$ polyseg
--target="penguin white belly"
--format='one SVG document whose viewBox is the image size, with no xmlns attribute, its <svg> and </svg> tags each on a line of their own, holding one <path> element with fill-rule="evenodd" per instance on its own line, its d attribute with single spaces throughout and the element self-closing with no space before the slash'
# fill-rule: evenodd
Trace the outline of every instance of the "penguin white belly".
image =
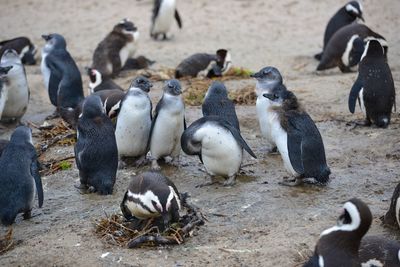
<svg viewBox="0 0 400 267">
<path fill-rule="evenodd" d="M 120 156 L 128 156 L 135 157 L 140 156 L 147 152 L 146 150 L 151 126 L 151 120 L 150 115 L 151 109 L 149 101 L 147 97 L 136 97 L 132 96 L 127 98 L 123 103 L 117 121 L 116 130 L 115 132 L 118 150 Z"/>
<path fill-rule="evenodd" d="M 271 146 L 275 146 L 276 145 L 274 140 L 272 137 L 272 131 L 269 119 L 268 118 L 268 110 L 270 106 L 270 101 L 264 97 L 261 95 L 257 97 L 256 104 L 257 113 L 259 121 L 260 129 L 263 136 Z"/>
<path fill-rule="evenodd" d="M 9 87 L 7 87 L 4 83 L 6 82 L 4 82 L 0 91 L 0 120 L 2 117 L 2 115 L 5 105 L 6 102 L 8 97 L 8 91 Z"/>
<path fill-rule="evenodd" d="M 50 75 L 51 74 L 50 70 L 47 66 L 45 62 L 45 61 L 47 54 L 48 53 L 42 53 L 41 70 L 43 76 L 44 82 L 46 89 L 50 88 L 49 87 L 49 83 Z"/>
<path fill-rule="evenodd" d="M 161 216 L 157 213 L 152 213 L 147 210 L 141 206 L 141 205 L 129 200 L 126 203 L 127 208 L 129 209 L 133 216 L 134 216 L 139 219 L 145 219 L 153 217 L 157 217 Z"/>
<path fill-rule="evenodd" d="M 287 136 L 287 132 L 281 127 L 278 114 L 274 112 L 269 111 L 267 112 L 268 118 L 268 120 L 271 126 L 271 131 L 272 137 L 280 153 L 284 163 L 284 165 L 287 171 L 294 176 L 299 176 L 299 175 L 294 169 L 290 161 L 288 147 Z"/>
<path fill-rule="evenodd" d="M 167 33 L 169 30 L 171 26 L 174 19 L 174 15 L 176 7 L 175 6 L 175 0 L 163 0 L 156 18 L 155 17 L 154 24 L 152 30 L 153 35 L 154 34 L 163 33 Z"/>
<path fill-rule="evenodd" d="M 129 42 L 123 47 L 122 48 L 119 53 L 121 63 L 121 67 L 123 67 L 125 64 L 128 58 L 131 58 L 135 53 L 137 48 L 136 43 L 137 38 L 138 40 L 139 34 L 138 32 L 133 32 L 135 33 L 132 33 L 134 39 L 132 40 L 134 41 Z"/>
<path fill-rule="evenodd" d="M 22 117 L 26 111 L 29 99 L 29 91 L 27 82 L 24 71 L 23 72 L 22 66 L 19 67 L 15 66 L 9 73 L 7 77 L 9 81 L 7 85 L 8 89 L 8 93 L 4 108 L 2 114 L 2 118 L 8 118 L 13 119 Z"/>
<path fill-rule="evenodd" d="M 196 132 L 193 137 L 196 140 L 202 140 L 201 143 L 202 144 L 201 153 L 204 165 L 207 171 L 211 175 L 220 175 L 225 177 L 229 177 L 236 174 L 239 170 L 242 161 L 243 149 L 238 144 L 236 140 L 232 135 L 230 131 L 224 128 L 209 124 L 207 124 Z"/>
<path fill-rule="evenodd" d="M 364 88 L 361 88 L 360 92 L 359 93 L 360 107 L 363 113 L 366 114 L 366 111 L 364 103 L 364 99 L 363 96 L 364 98 L 363 92 Z"/>
</svg>

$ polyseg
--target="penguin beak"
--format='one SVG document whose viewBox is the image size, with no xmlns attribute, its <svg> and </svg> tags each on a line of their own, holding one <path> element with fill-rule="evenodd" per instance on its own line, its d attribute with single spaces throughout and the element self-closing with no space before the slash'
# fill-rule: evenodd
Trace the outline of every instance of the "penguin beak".
<svg viewBox="0 0 400 267">
<path fill-rule="evenodd" d="M 41 35 L 42 38 L 46 41 L 48 41 L 50 39 L 50 35 Z"/>
<path fill-rule="evenodd" d="M 255 78 L 257 79 L 261 77 L 261 76 L 260 72 L 256 72 L 256 73 L 250 75 L 250 77 Z"/>
<path fill-rule="evenodd" d="M 274 99 L 275 101 L 275 98 L 273 94 L 266 93 L 262 95 L 264 96 L 264 97 L 269 99 L 273 101 Z"/>
<path fill-rule="evenodd" d="M 167 212 L 163 213 L 162 212 L 163 223 L 166 230 L 169 226 L 170 218 L 170 216 L 168 212 Z"/>
<path fill-rule="evenodd" d="M 364 19 L 361 13 L 358 17 L 364 22 L 366 21 Z"/>
</svg>

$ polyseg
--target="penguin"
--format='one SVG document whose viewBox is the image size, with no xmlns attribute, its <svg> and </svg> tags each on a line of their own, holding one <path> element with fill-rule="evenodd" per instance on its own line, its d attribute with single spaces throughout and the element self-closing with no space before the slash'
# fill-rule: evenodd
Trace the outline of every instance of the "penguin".
<svg viewBox="0 0 400 267">
<path fill-rule="evenodd" d="M 351 113 L 354 113 L 357 99 L 359 100 L 361 109 L 365 112 L 366 116 L 365 125 L 369 126 L 373 123 L 378 127 L 386 128 L 390 123 L 392 109 L 395 104 L 395 90 L 394 83 L 390 68 L 384 56 L 384 50 L 379 41 L 375 40 L 368 41 L 361 59 L 358 72 L 359 72 L 357 79 L 351 89 L 348 102 L 349 109 Z"/>
<path fill-rule="evenodd" d="M 113 30 L 99 43 L 94 52 L 93 59 L 92 68 L 96 69 L 103 75 L 113 78 L 117 76 L 129 58 L 133 56 L 137 49 L 137 44 L 139 36 L 139 32 L 136 26 L 129 20 L 125 18 L 114 26 Z"/>
<path fill-rule="evenodd" d="M 243 157 L 243 148 L 254 158 L 257 157 L 247 144 L 236 127 L 220 116 L 210 115 L 212 116 L 206 116 L 192 123 L 182 134 L 181 141 L 182 150 L 189 155 L 198 155 L 201 161 L 204 165 L 208 173 L 211 177 L 211 182 L 202 185 L 210 185 L 215 183 L 214 176 L 221 176 L 228 178 L 224 183 L 225 186 L 230 186 L 235 184 L 236 174 L 238 173 Z"/>
<path fill-rule="evenodd" d="M 24 220 L 31 218 L 31 211 L 33 207 L 35 196 L 35 190 L 38 197 L 39 209 L 43 204 L 43 190 L 41 178 L 39 172 L 39 165 L 36 152 L 32 142 L 32 138 L 31 129 L 25 126 L 19 126 L 14 131 L 9 141 L 0 158 L 0 166 L 1 170 L 0 177 L 0 220 L 3 225 L 8 226 L 14 223 L 16 217 L 19 213 L 23 213 Z"/>
<path fill-rule="evenodd" d="M 368 206 L 361 200 L 354 198 L 347 201 L 343 206 L 343 212 L 338 218 L 337 225 L 327 229 L 322 232 L 315 248 L 313 256 L 302 266 L 307 267 L 330 267 L 336 266 L 347 267 L 360 266 L 359 249 L 361 240 L 369 229 L 372 222 L 372 215 Z"/>
<path fill-rule="evenodd" d="M 1 41 L 0 44 L 0 57 L 2 56 L 4 52 L 8 49 L 12 49 L 16 51 L 18 54 L 21 60 L 22 64 L 27 65 L 35 65 L 36 63 L 35 55 L 37 51 L 36 47 L 33 45 L 29 38 L 25 37 L 18 37 L 9 40 Z"/>
<path fill-rule="evenodd" d="M 269 121 L 272 136 L 282 157 L 285 167 L 289 173 L 296 177 L 294 180 L 281 182 L 281 184 L 293 186 L 301 184 L 305 178 L 314 178 L 318 184 L 325 185 L 329 180 L 330 170 L 327 165 L 323 141 L 318 129 L 312 119 L 302 108 L 298 102 L 296 97 L 291 91 L 283 90 L 278 86 L 268 93 L 262 95 L 272 101 L 271 106 L 265 111 Z"/>
<path fill-rule="evenodd" d="M 180 217 L 179 212 L 181 208 L 181 197 L 176 187 L 170 179 L 159 172 L 153 171 L 149 171 L 138 175 L 133 176 L 129 184 L 128 188 L 120 205 L 122 213 L 127 220 L 136 219 L 140 221 L 152 218 L 160 218 L 164 227 L 161 231 L 165 230 L 171 224 L 179 222 Z"/>
<path fill-rule="evenodd" d="M 383 221 L 384 225 L 385 225 L 398 229 L 400 228 L 400 182 L 396 187 L 391 198 L 391 201 L 389 209 L 385 215 L 384 214 Z"/>
<path fill-rule="evenodd" d="M 175 18 L 180 29 L 182 28 L 182 21 L 180 16 L 176 7 L 176 0 L 154 0 L 153 12 L 152 17 L 152 23 L 150 32 L 150 36 L 154 39 L 157 40 L 160 35 L 162 36 L 163 40 L 167 40 L 167 34 L 170 29 L 172 25 L 173 19 Z"/>
<path fill-rule="evenodd" d="M 228 98 L 228 93 L 226 88 L 222 82 L 216 81 L 211 84 L 211 85 L 208 89 L 203 102 L 202 106 L 202 110 L 203 116 L 217 115 L 224 119 L 234 127 L 240 132 L 240 128 L 239 121 L 236 114 L 235 107 L 234 103 Z"/>
<path fill-rule="evenodd" d="M 218 49 L 215 54 L 197 53 L 185 59 L 176 67 L 175 74 L 175 78 L 190 77 L 204 76 L 208 78 L 218 77 L 222 76 L 228 72 L 232 66 L 231 54 L 228 50 L 224 49 Z"/>
<path fill-rule="evenodd" d="M 2 154 L 9 142 L 9 140 L 1 139 L 0 140 L 0 158 Z"/>
<path fill-rule="evenodd" d="M 390 240 L 381 236 L 367 236 L 362 239 L 359 251 L 359 255 L 360 261 L 362 266 L 375 267 L 383 266 L 388 267 L 396 267 L 400 266 L 400 243 L 394 240 Z"/>
<path fill-rule="evenodd" d="M 86 190 L 90 193 L 95 192 L 101 195 L 105 195 L 112 194 L 116 178 L 116 174 L 118 165 L 118 153 L 113 124 L 104 111 L 100 97 L 96 95 L 89 95 L 83 103 L 82 112 L 78 120 L 77 129 L 77 141 L 74 148 L 76 164 L 79 171 L 80 181 L 79 189 Z"/>
<path fill-rule="evenodd" d="M 139 56 L 135 58 L 128 58 L 125 64 L 122 69 L 122 71 L 127 70 L 135 70 L 144 69 L 148 68 L 156 62 L 157 61 L 151 60 L 149 59 L 144 56 Z"/>
<path fill-rule="evenodd" d="M 97 69 L 91 68 L 86 68 L 86 71 L 90 81 L 89 84 L 89 90 L 88 94 L 91 94 L 98 91 L 105 90 L 113 89 L 120 90 L 124 90 L 118 85 L 110 78 L 101 74 Z"/>
<path fill-rule="evenodd" d="M 346 5 L 339 9 L 329 21 L 326 27 L 324 35 L 323 46 L 324 50 L 328 42 L 335 32 L 339 29 L 354 22 L 358 19 L 364 21 L 363 14 L 363 9 L 361 3 L 357 1 L 349 1 Z M 322 55 L 323 51 L 320 53 L 315 55 L 316 60 L 321 60 Z"/>
<path fill-rule="evenodd" d="M 286 90 L 283 80 L 282 76 L 278 69 L 269 66 L 263 68 L 259 71 L 251 75 L 251 77 L 257 79 L 256 86 L 256 93 L 257 97 L 256 104 L 257 115 L 259 122 L 261 132 L 264 138 L 267 142 L 268 152 L 276 152 L 277 150 L 276 144 L 274 139 L 272 136 L 272 129 L 269 120 L 268 114 L 266 111 L 272 106 L 272 101 L 262 95 L 265 93 L 271 93 L 272 89 L 277 88 L 280 90 Z"/>
<path fill-rule="evenodd" d="M 154 170 L 159 170 L 160 168 L 157 162 L 158 159 L 169 156 L 172 157 L 173 162 L 178 162 L 181 148 L 180 138 L 183 132 L 186 128 L 185 117 L 185 108 L 182 96 L 181 86 L 178 80 L 173 79 L 166 81 L 163 90 L 163 95 L 156 107 L 153 117 L 150 133 L 149 145 L 151 154 L 152 166 L 150 167 Z"/>
<path fill-rule="evenodd" d="M 120 110 L 121 104 L 122 99 L 126 96 L 126 92 L 121 90 L 115 89 L 111 89 L 109 90 L 101 90 L 93 93 L 93 95 L 96 95 L 100 97 L 102 101 L 105 112 L 108 117 L 112 119 L 118 116 Z"/>
<path fill-rule="evenodd" d="M 75 109 L 84 98 L 81 74 L 74 60 L 66 49 L 66 41 L 62 35 L 54 33 L 47 35 L 42 35 L 42 37 L 46 42 L 46 43 L 42 50 L 42 56 L 41 69 L 44 79 L 45 86 L 48 90 L 50 101 L 56 107 L 59 114 L 66 121 L 71 124 L 75 124 Z"/>
<path fill-rule="evenodd" d="M 19 121 L 25 113 L 27 109 L 30 95 L 28 84 L 24 67 L 19 56 L 16 51 L 10 49 L 6 50 L 1 58 L 0 64 L 6 67 L 6 69 L 11 66 L 13 67 L 8 70 L 3 83 L 1 92 L 0 101 L 0 120 L 3 122 L 7 122 L 15 120 Z"/>
<path fill-rule="evenodd" d="M 370 40 L 378 40 L 385 49 L 385 58 L 388 50 L 388 44 L 384 37 L 373 31 L 365 25 L 356 23 L 352 23 L 339 29 L 330 39 L 325 48 L 320 62 L 317 67 L 317 71 L 320 71 L 332 68 L 339 67 L 340 71 L 345 73 L 351 71 L 351 68 L 358 64 L 364 51 L 365 44 Z"/>
<path fill-rule="evenodd" d="M 150 136 L 150 132 L 152 121 L 152 103 L 148 94 L 153 84 L 146 78 L 142 76 L 139 76 L 132 82 L 128 91 L 122 100 L 116 126 L 115 133 L 119 156 L 120 158 L 127 157 L 139 157 L 135 164 L 139 166 L 144 163 L 148 149 L 148 140 Z"/>
</svg>

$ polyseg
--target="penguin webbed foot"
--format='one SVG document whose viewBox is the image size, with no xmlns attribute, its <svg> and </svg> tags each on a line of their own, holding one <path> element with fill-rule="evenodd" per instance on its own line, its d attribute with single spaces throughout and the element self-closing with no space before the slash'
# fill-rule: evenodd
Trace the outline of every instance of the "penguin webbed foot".
<svg viewBox="0 0 400 267">
<path fill-rule="evenodd" d="M 158 163 L 157 160 L 158 159 L 152 159 L 151 168 L 153 171 L 160 171 L 161 169 L 161 168 Z"/>
<path fill-rule="evenodd" d="M 278 154 L 279 152 L 277 148 L 277 146 L 274 146 L 270 148 L 269 147 L 268 152 L 270 154 Z"/>
<path fill-rule="evenodd" d="M 24 212 L 23 217 L 24 220 L 28 220 L 28 219 L 32 218 L 31 210 L 27 210 L 29 211 Z"/>
<path fill-rule="evenodd" d="M 74 185 L 75 188 L 78 189 L 80 194 L 86 194 L 90 193 L 88 191 L 89 187 L 86 185 L 81 183 L 78 185 Z"/>
<path fill-rule="evenodd" d="M 299 185 L 303 184 L 303 179 L 301 178 L 295 177 L 297 178 L 291 179 L 285 179 L 282 181 L 277 183 L 280 185 L 287 186 L 291 186 L 291 187 L 295 186 L 299 186 Z"/>
<path fill-rule="evenodd" d="M 221 183 L 213 178 L 215 177 L 211 177 L 211 179 L 209 181 L 195 186 L 197 188 L 201 188 L 206 186 L 210 186 L 215 184 L 219 184 Z"/>
</svg>

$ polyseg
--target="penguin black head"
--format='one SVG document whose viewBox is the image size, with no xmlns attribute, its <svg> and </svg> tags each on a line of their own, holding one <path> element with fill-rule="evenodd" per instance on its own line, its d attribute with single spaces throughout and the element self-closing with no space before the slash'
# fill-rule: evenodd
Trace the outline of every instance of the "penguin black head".
<svg viewBox="0 0 400 267">
<path fill-rule="evenodd" d="M 220 49 L 216 51 L 217 61 L 217 65 L 221 67 L 221 72 L 223 73 L 229 70 L 230 67 L 232 63 L 231 55 L 228 50 L 224 49 Z"/>
<path fill-rule="evenodd" d="M 86 70 L 88 77 L 89 75 L 89 78 L 91 82 L 91 83 L 95 83 L 97 82 L 101 83 L 102 79 L 102 75 L 97 69 L 93 68 L 88 68 L 88 67 L 84 69 Z"/>
<path fill-rule="evenodd" d="M 164 88 L 164 92 L 169 94 L 172 95 L 176 96 L 182 94 L 181 85 L 179 81 L 175 79 L 171 79 L 171 80 L 166 81 Z"/>
<path fill-rule="evenodd" d="M 255 73 L 251 75 L 251 77 L 256 78 L 262 87 L 265 87 L 265 89 L 274 87 L 277 85 L 282 84 L 282 77 L 279 71 L 279 70 L 274 67 L 269 66 L 263 68 L 258 72 Z"/>
<path fill-rule="evenodd" d="M 18 126 L 11 136 L 10 141 L 10 143 L 28 143 L 33 144 L 32 139 L 32 132 L 30 128 L 26 126 Z"/>
<path fill-rule="evenodd" d="M 44 49 L 45 52 L 49 52 L 53 50 L 54 49 L 66 49 L 66 43 L 65 39 L 62 35 L 55 33 L 47 35 L 42 35 L 42 37 L 46 42 Z"/>
<path fill-rule="evenodd" d="M 125 18 L 124 19 L 114 26 L 114 31 L 117 31 L 122 33 L 126 35 L 133 35 L 134 33 L 138 33 L 138 29 L 137 28 L 129 19 Z M 136 35 L 136 37 L 135 40 L 137 37 Z"/>
<path fill-rule="evenodd" d="M 364 19 L 362 15 L 362 4 L 357 1 L 351 1 L 345 5 L 345 9 L 347 13 L 351 16 L 355 18 L 360 18 L 363 22 L 364 20 Z"/>
<path fill-rule="evenodd" d="M 150 80 L 143 76 L 139 76 L 133 80 L 130 86 L 130 88 L 135 87 L 135 88 L 139 88 L 145 92 L 149 92 L 151 87 L 154 85 L 150 82 Z"/>
<path fill-rule="evenodd" d="M 227 90 L 225 86 L 222 82 L 216 81 L 211 84 L 211 85 L 208 89 L 206 96 L 206 97 L 211 96 L 211 97 L 216 96 L 225 98 L 229 96 L 228 95 Z"/>
<path fill-rule="evenodd" d="M 98 116 L 104 113 L 104 109 L 100 96 L 96 95 L 90 95 L 84 100 L 82 110 L 82 116 L 89 118 L 93 118 Z"/>
<path fill-rule="evenodd" d="M 299 108 L 299 104 L 298 103 L 297 98 L 293 93 L 293 92 L 286 90 L 284 90 L 280 87 L 276 87 L 269 93 L 264 93 L 263 96 L 271 101 L 273 106 L 278 106 L 282 107 L 285 111 L 291 110 L 295 110 Z"/>
<path fill-rule="evenodd" d="M 35 55 L 37 50 L 33 44 L 30 44 L 29 46 L 29 50 L 23 54 L 21 60 L 23 64 L 28 65 L 35 65 L 36 63 Z"/>
<path fill-rule="evenodd" d="M 369 40 L 365 46 L 364 52 L 363 53 L 361 57 L 361 60 L 363 60 L 366 56 L 371 57 L 379 57 L 384 56 L 384 49 L 379 41 L 375 40 Z"/>
</svg>

